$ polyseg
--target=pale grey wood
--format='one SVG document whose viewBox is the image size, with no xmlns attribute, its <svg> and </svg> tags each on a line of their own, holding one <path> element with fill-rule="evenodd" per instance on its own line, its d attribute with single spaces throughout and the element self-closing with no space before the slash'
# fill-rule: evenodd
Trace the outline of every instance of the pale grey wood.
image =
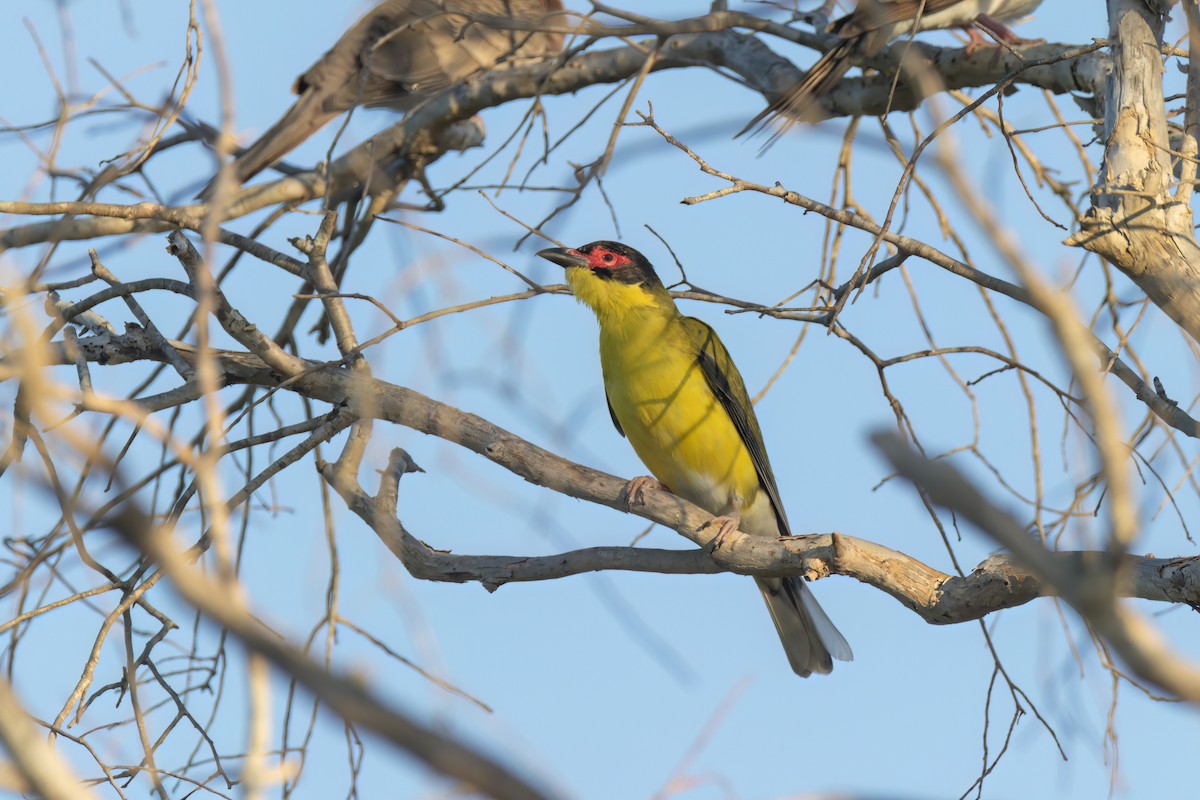
<svg viewBox="0 0 1200 800">
<path fill-rule="evenodd" d="M 345 500 L 417 578 L 453 582 L 477 582 L 491 590 L 509 582 L 555 579 L 596 570 L 624 570 L 697 575 L 725 571 L 764 576 L 800 575 L 812 580 L 842 574 L 883 591 L 932 624 L 957 624 L 1059 592 L 1042 574 L 1006 555 L 993 555 L 962 577 L 950 575 L 876 542 L 836 533 L 802 535 L 776 541 L 745 535 L 731 535 L 718 552 L 617 547 L 595 548 L 550 555 L 458 555 L 439 550 L 417 539 L 398 521 L 393 498 L 382 504 L 344 476 L 334 484 Z M 702 527 L 712 516 L 684 500 L 662 491 L 646 490 L 643 502 L 630 510 L 625 503 L 626 480 L 568 461 L 480 418 L 403 387 L 320 362 L 303 360 L 299 376 L 288 382 L 288 389 L 311 399 L 337 404 L 348 401 L 350 412 L 407 427 L 453 442 L 540 486 L 663 524 L 702 548 L 711 545 L 713 531 Z M 1120 595 L 1172 603 L 1200 604 L 1200 557 L 1161 558 L 1126 556 Z M 141 328 L 123 334 L 91 336 L 79 340 L 79 350 L 88 361 L 109 364 L 165 360 L 165 356 Z M 224 383 L 278 386 L 283 379 L 254 354 L 214 350 Z M 1096 552 L 1051 553 L 1057 574 L 1076 572 L 1100 557 Z M 62 345 L 52 345 L 47 355 L 58 363 L 71 363 Z M 171 344 L 187 359 L 196 359 L 195 347 L 174 340 Z M 904 532 L 880 531 L 878 537 L 903 542 Z M 328 468 L 322 473 L 332 480 L 338 476 Z"/>
<path fill-rule="evenodd" d="M 1105 118 L 1106 154 L 1092 196 L 1092 206 L 1081 223 L 1080 230 L 1068 238 L 1065 244 L 1083 247 L 1102 256 L 1138 285 L 1148 297 L 1196 341 L 1200 341 L 1200 250 L 1193 231 L 1192 208 L 1172 193 L 1173 174 L 1164 101 L 1160 44 L 1164 26 L 1163 14 L 1140 0 L 1108 0 L 1112 70 L 1105 90 Z M 1189 94 L 1194 96 L 1200 87 L 1189 85 Z"/>
</svg>

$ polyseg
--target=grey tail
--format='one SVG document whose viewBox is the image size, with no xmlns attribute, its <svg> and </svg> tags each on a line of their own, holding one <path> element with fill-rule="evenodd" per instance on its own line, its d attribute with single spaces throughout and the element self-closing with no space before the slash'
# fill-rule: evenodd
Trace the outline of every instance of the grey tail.
<svg viewBox="0 0 1200 800">
<path fill-rule="evenodd" d="M 864 37 L 860 35 L 841 41 L 818 59 L 799 82 L 751 120 L 736 134 L 735 138 L 752 131 L 756 133 L 763 131 L 775 120 L 780 123 L 763 148 L 764 152 L 796 122 L 813 121 L 820 118 L 819 109 L 819 99 L 832 91 L 852 65 L 853 60 L 859 53 Z"/>
<path fill-rule="evenodd" d="M 279 160 L 306 140 L 341 112 L 330 112 L 325 107 L 325 97 L 312 92 L 299 98 L 285 114 L 255 142 L 235 159 L 232 169 L 235 183 L 239 186 Z M 215 178 L 202 189 L 197 198 L 206 202 L 211 197 L 215 183 Z"/>
<path fill-rule="evenodd" d="M 801 677 L 806 677 L 814 673 L 827 674 L 833 670 L 833 660 L 852 661 L 853 654 L 849 644 L 823 610 L 802 578 L 785 578 L 755 579 L 763 596 L 793 671 Z"/>
</svg>

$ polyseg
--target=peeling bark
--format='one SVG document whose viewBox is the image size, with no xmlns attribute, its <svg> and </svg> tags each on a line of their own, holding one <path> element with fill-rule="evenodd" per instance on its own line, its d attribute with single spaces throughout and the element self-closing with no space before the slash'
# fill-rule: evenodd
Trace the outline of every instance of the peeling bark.
<svg viewBox="0 0 1200 800">
<path fill-rule="evenodd" d="M 1075 233 L 1064 243 L 1094 252 L 1118 268 L 1191 337 L 1200 342 L 1200 250 L 1194 235 L 1191 205 L 1171 193 L 1174 177 L 1163 93 L 1161 43 L 1164 27 L 1164 14 L 1141 0 L 1108 0 L 1113 69 L 1106 90 L 1105 116 L 1106 152 L 1094 191 L 1092 206 Z"/>
</svg>

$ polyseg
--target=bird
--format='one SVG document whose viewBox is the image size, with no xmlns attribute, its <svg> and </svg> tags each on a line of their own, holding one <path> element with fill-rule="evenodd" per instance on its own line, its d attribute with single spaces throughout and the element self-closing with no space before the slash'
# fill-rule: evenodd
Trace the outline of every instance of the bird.
<svg viewBox="0 0 1200 800">
<path fill-rule="evenodd" d="M 361 17 L 323 56 L 294 81 L 293 92 L 299 97 L 277 122 L 235 159 L 231 170 L 238 186 L 272 165 L 337 116 L 357 106 L 389 107 L 406 112 L 427 98 L 477 72 L 503 68 L 561 53 L 564 36 L 550 29 L 563 10 L 561 0 L 384 0 Z M 511 30 L 488 24 L 487 17 L 507 17 L 524 24 Z M 201 199 L 211 195 L 212 182 L 200 194 Z"/>
<path fill-rule="evenodd" d="M 653 476 L 632 479 L 626 488 L 626 500 L 632 507 L 648 487 L 663 488 L 711 513 L 718 528 L 716 544 L 733 531 L 775 539 L 791 532 L 755 413 L 743 379 L 717 333 L 703 321 L 682 314 L 645 256 L 625 244 L 598 240 L 578 248 L 550 248 L 537 255 L 564 268 L 566 279 L 576 299 L 593 310 L 599 324 L 599 345 L 603 382 L 612 421 Z M 833 659 L 852 660 L 851 647 L 824 612 L 802 578 L 756 578 L 793 672 L 803 677 L 831 672 Z"/>
<path fill-rule="evenodd" d="M 976 28 L 976 24 L 1006 43 L 1015 46 L 1030 44 L 1037 40 L 1024 40 L 1003 24 L 1029 15 L 1043 0 L 862 0 L 854 11 L 830 23 L 825 31 L 839 37 L 839 41 L 815 62 L 802 79 L 744 126 L 734 138 L 752 130 L 760 130 L 776 119 L 782 123 L 773 133 L 768 146 L 796 122 L 813 121 L 819 117 L 818 103 L 820 99 L 834 89 L 846 72 L 858 61 L 876 54 L 890 41 L 915 31 L 962 28 L 969 34 L 968 54 L 989 43 Z"/>
</svg>

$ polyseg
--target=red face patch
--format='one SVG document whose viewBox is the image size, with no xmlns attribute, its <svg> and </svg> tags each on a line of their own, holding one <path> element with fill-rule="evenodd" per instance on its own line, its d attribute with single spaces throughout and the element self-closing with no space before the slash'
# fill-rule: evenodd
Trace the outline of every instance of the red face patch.
<svg viewBox="0 0 1200 800">
<path fill-rule="evenodd" d="M 600 245 L 594 245 L 577 251 L 589 260 L 589 268 L 595 270 L 601 269 L 606 270 L 614 270 L 632 263 L 631 259 L 624 255 L 612 251 Z"/>
</svg>

